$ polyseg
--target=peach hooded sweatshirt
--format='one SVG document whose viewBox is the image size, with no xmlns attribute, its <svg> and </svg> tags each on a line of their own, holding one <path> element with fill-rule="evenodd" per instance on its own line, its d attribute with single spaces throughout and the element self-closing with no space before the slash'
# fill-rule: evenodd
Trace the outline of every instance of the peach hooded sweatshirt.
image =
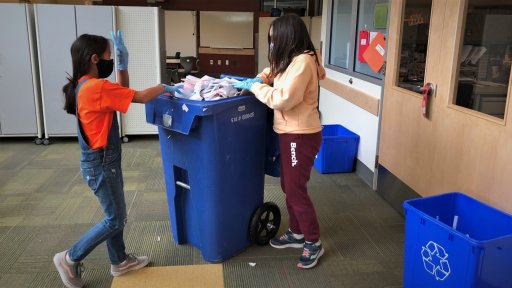
<svg viewBox="0 0 512 288">
<path fill-rule="evenodd" d="M 317 63 L 314 54 L 310 52 L 306 52 L 293 58 L 290 64 L 284 72 L 278 75 L 274 79 L 269 78 L 270 68 L 266 68 L 256 76 L 263 80 L 263 84 L 259 83 L 254 83 L 250 89 L 260 101 L 274 110 L 274 131 L 279 134 L 287 133 L 294 134 L 309 134 L 318 132 L 322 129 L 319 116 L 318 108 L 318 81 L 325 78 L 325 71 L 321 64 Z M 320 63 L 321 63 L 320 55 L 317 53 Z M 268 85 L 274 83 L 273 87 Z"/>
</svg>

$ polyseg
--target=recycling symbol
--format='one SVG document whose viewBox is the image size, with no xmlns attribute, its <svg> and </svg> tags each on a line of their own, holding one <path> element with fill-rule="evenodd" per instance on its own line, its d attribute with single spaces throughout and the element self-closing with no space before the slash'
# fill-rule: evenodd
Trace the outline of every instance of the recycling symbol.
<svg viewBox="0 0 512 288">
<path fill-rule="evenodd" d="M 435 276 L 436 280 L 440 280 L 441 281 L 445 280 L 450 273 L 450 268 L 448 260 L 448 255 L 443 247 L 433 241 L 429 241 L 426 246 L 422 246 L 422 250 L 421 252 L 425 269 L 431 274 Z"/>
</svg>

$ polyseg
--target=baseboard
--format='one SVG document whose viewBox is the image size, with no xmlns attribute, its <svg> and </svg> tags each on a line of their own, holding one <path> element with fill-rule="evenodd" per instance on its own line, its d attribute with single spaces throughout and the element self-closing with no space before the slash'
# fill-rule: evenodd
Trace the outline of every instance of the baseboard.
<svg viewBox="0 0 512 288">
<path fill-rule="evenodd" d="M 411 188 L 404 183 L 397 177 L 383 166 L 379 164 L 378 168 L 377 187 L 377 193 L 386 201 L 397 211 L 404 216 L 404 210 L 402 205 L 404 201 L 414 198 L 422 197 Z"/>
<path fill-rule="evenodd" d="M 356 161 L 356 166 L 355 173 L 368 185 L 373 188 L 373 186 L 374 172 L 371 170 L 364 164 L 358 159 Z"/>
</svg>

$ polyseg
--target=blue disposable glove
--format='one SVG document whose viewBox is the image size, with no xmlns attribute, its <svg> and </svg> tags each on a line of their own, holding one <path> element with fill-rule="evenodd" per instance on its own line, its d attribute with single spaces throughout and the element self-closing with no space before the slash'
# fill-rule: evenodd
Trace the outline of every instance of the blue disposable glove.
<svg viewBox="0 0 512 288">
<path fill-rule="evenodd" d="M 177 84 L 172 86 L 165 84 L 160 84 L 164 89 L 163 94 L 170 94 L 171 96 L 175 96 L 176 93 L 181 94 L 183 93 L 182 87 L 183 89 L 183 84 Z"/>
<path fill-rule="evenodd" d="M 261 78 L 257 77 L 251 79 L 249 79 L 239 82 L 233 84 L 233 87 L 237 89 L 243 89 L 250 90 L 250 89 L 254 83 L 263 83 L 263 81 Z"/>
<path fill-rule="evenodd" d="M 127 70 L 128 68 L 128 51 L 126 47 L 122 38 L 122 33 L 119 29 L 117 32 L 117 38 L 114 32 L 111 32 L 111 36 L 114 46 L 116 57 L 117 66 L 118 70 Z"/>
</svg>

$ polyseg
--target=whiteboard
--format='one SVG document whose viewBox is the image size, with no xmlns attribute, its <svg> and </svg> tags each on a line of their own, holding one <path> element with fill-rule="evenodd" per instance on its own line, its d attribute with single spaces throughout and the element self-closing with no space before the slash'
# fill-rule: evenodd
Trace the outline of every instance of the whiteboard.
<svg viewBox="0 0 512 288">
<path fill-rule="evenodd" d="M 200 47 L 223 48 L 253 48 L 253 12 L 229 12 L 207 11 L 200 11 Z"/>
</svg>

